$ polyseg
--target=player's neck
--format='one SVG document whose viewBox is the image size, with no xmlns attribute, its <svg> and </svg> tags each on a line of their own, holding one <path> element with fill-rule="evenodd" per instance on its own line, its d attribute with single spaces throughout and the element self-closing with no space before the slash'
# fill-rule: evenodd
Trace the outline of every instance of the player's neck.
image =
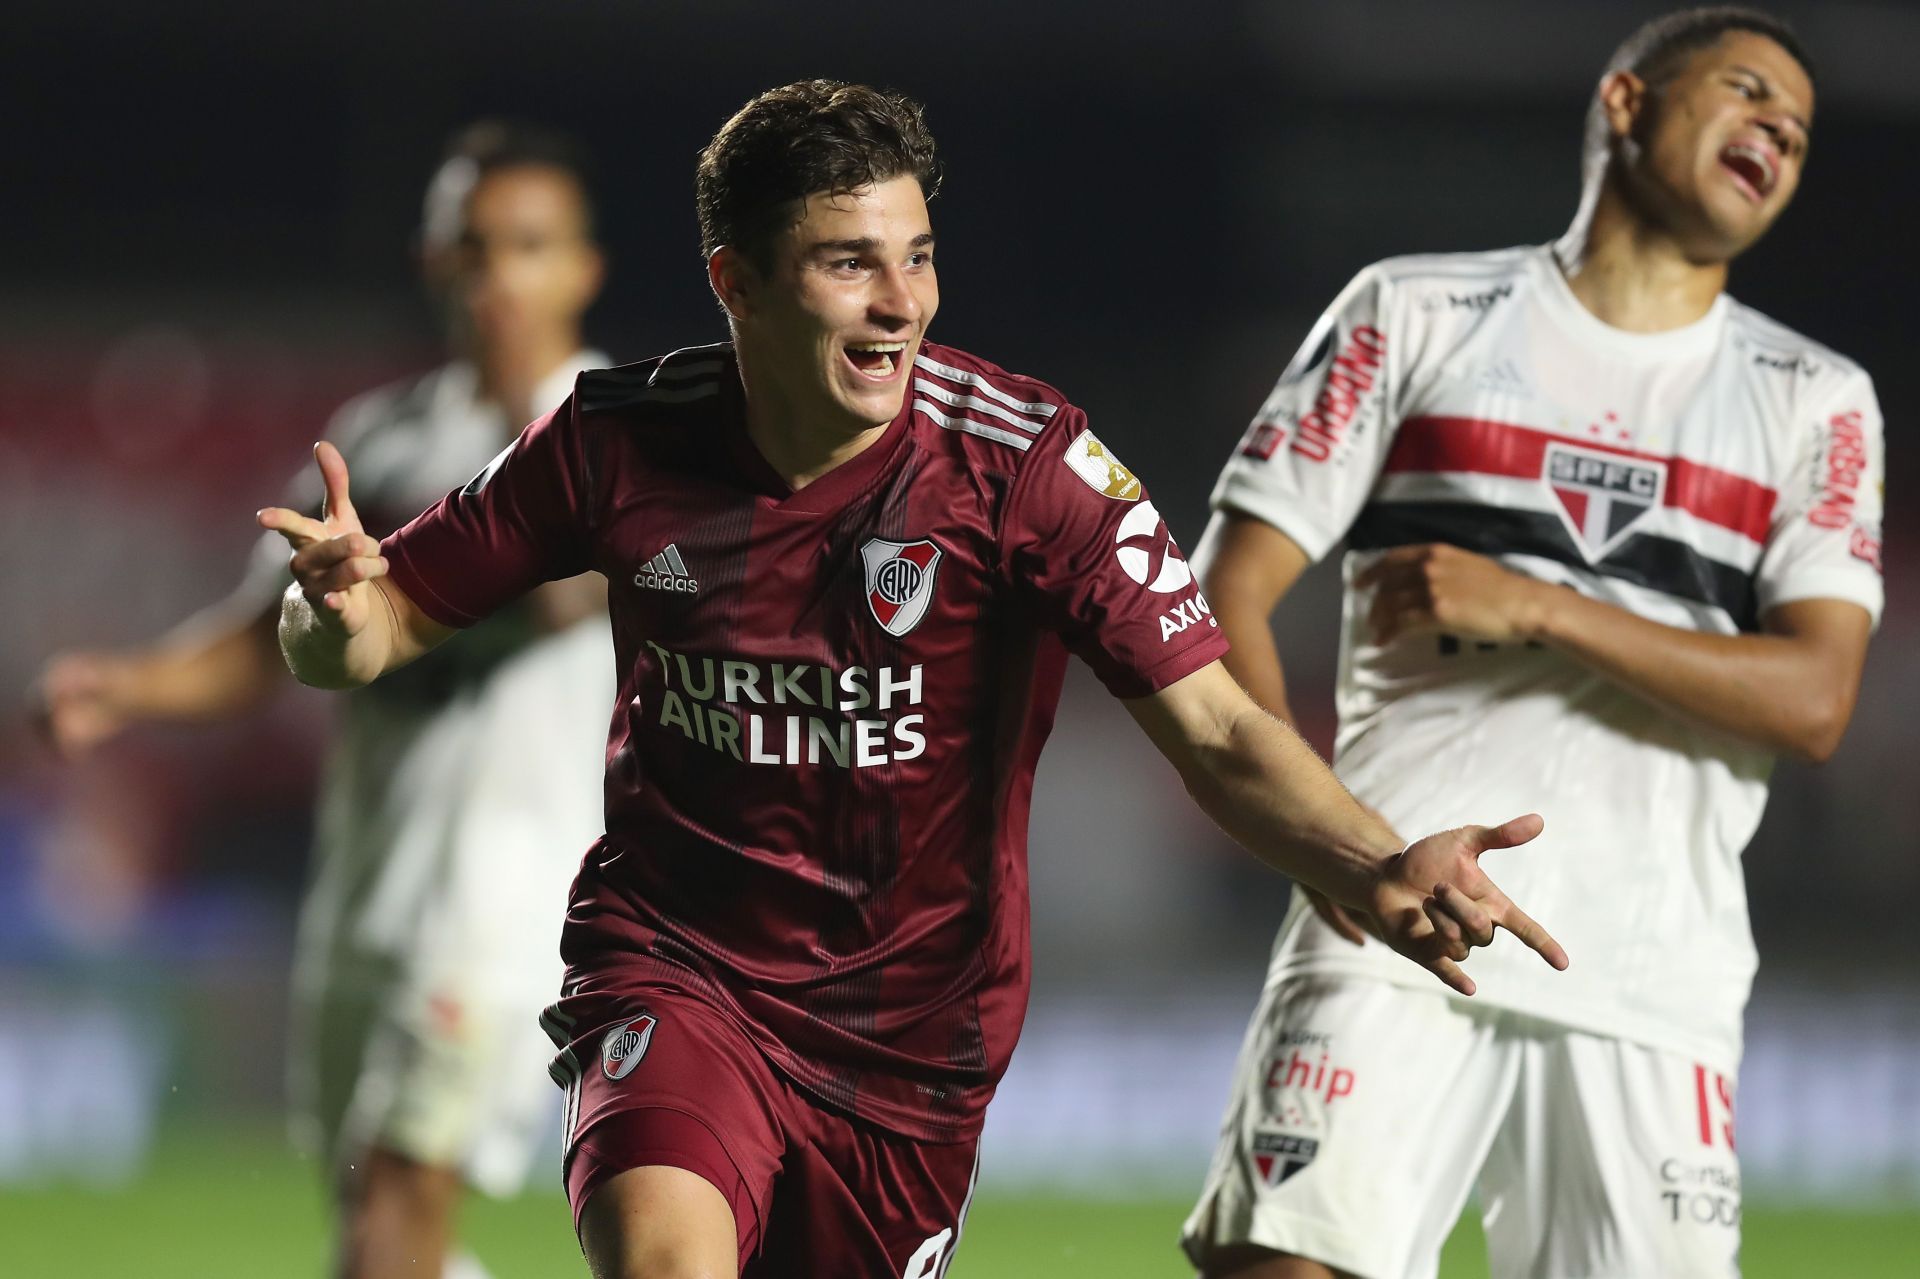
<svg viewBox="0 0 1920 1279">
<path fill-rule="evenodd" d="M 870 426 L 801 401 L 769 376 L 763 376 L 749 352 L 741 350 L 736 337 L 736 349 L 743 389 L 747 435 L 757 450 L 790 489 L 797 492 L 857 456 L 882 438 L 887 425 Z"/>
<path fill-rule="evenodd" d="M 1565 236 L 1556 245 L 1556 257 L 1575 297 L 1594 316 L 1610 326 L 1630 332 L 1651 333 L 1683 327 L 1704 317 L 1726 286 L 1726 262 L 1701 262 L 1689 257 L 1676 237 L 1636 214 L 1621 193 L 1608 183 L 1586 204 Z"/>
<path fill-rule="evenodd" d="M 539 388 L 583 348 L 579 328 L 568 326 L 537 334 L 511 345 L 489 349 L 476 343 L 460 353 L 473 364 L 477 378 L 476 396 L 484 402 L 499 406 L 515 429 L 553 406 L 535 403 Z"/>
</svg>

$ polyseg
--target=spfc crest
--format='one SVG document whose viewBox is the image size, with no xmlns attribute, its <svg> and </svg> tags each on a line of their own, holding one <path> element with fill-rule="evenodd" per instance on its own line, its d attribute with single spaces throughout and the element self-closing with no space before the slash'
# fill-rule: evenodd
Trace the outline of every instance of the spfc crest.
<svg viewBox="0 0 1920 1279">
<path fill-rule="evenodd" d="M 1589 561 L 1601 560 L 1629 536 L 1637 524 L 1663 501 L 1668 470 L 1664 462 L 1601 452 L 1556 442 L 1547 447 L 1544 479 L 1550 488 L 1579 548 Z"/>
<path fill-rule="evenodd" d="M 613 1028 L 604 1036 L 602 1048 L 603 1070 L 609 1080 L 619 1081 L 630 1074 L 647 1052 L 657 1021 L 651 1014 L 643 1014 L 628 1022 Z"/>
<path fill-rule="evenodd" d="M 861 547 L 867 599 L 875 620 L 893 636 L 904 636 L 923 620 L 932 600 L 936 571 L 944 553 L 928 538 L 905 544 L 877 537 L 868 539 Z"/>
<path fill-rule="evenodd" d="M 1270 1189 L 1281 1184 L 1307 1166 L 1318 1152 L 1318 1139 L 1276 1132 L 1257 1132 L 1253 1138 L 1252 1155 L 1262 1186 Z"/>
</svg>

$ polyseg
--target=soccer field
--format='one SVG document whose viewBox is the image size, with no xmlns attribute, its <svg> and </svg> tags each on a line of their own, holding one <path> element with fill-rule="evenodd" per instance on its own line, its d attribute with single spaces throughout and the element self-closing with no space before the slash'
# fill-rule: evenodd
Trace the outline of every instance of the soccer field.
<svg viewBox="0 0 1920 1279">
<path fill-rule="evenodd" d="M 129 1190 L 106 1192 L 59 1188 L 0 1191 L 0 1273 L 11 1279 L 276 1279 L 323 1275 L 326 1246 L 323 1207 L 316 1179 L 269 1131 L 171 1137 L 161 1145 L 148 1176 Z M 993 1196 L 989 1187 L 976 1205 L 953 1274 L 958 1279 L 1051 1279 L 1074 1275 L 1127 1279 L 1187 1274 L 1171 1241 L 1187 1205 L 1179 1201 L 1111 1202 Z M 1808 1279 L 1812 1276 L 1845 1276 L 1849 1279 L 1909 1279 L 1920 1271 L 1920 1215 L 1755 1210 L 1747 1219 L 1746 1279 Z M 540 1193 L 501 1203 L 476 1201 L 467 1216 L 467 1236 L 497 1279 L 585 1276 L 559 1195 Z M 1475 1279 L 1486 1274 L 1477 1228 L 1457 1231 L 1446 1252 L 1443 1279 Z"/>
</svg>

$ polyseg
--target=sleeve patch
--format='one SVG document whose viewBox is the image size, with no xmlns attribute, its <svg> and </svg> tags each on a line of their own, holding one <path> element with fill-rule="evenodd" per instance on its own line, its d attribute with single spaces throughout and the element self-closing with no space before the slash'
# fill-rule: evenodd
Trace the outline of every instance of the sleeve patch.
<svg viewBox="0 0 1920 1279">
<path fill-rule="evenodd" d="M 1076 435 L 1067 448 L 1064 459 L 1074 474 L 1097 492 L 1111 499 L 1131 501 L 1141 496 L 1142 490 L 1140 481 L 1098 438 L 1089 428 Z"/>
<path fill-rule="evenodd" d="M 1328 460 L 1345 437 L 1369 392 L 1375 388 L 1386 354 L 1386 335 L 1370 324 L 1356 327 L 1336 355 L 1323 385 L 1311 408 L 1300 417 L 1297 434 L 1291 450 L 1319 463 Z"/>
<path fill-rule="evenodd" d="M 1830 529 L 1844 528 L 1851 523 L 1861 480 L 1867 469 L 1868 459 L 1861 411 L 1855 410 L 1837 414 L 1830 418 L 1824 461 L 1824 478 L 1818 503 L 1808 514 L 1808 520 L 1818 527 Z"/>
</svg>

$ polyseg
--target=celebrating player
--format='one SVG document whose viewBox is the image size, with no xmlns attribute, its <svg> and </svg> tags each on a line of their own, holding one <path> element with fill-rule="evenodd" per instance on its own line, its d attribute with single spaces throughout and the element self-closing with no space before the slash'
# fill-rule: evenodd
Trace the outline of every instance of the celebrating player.
<svg viewBox="0 0 1920 1279">
<path fill-rule="evenodd" d="M 916 103 L 862 87 L 814 80 L 767 92 L 735 114 L 702 154 L 696 190 L 710 281 L 734 340 L 580 378 L 571 401 L 534 424 L 481 475 L 381 544 L 360 529 L 342 460 L 323 445 L 327 518 L 263 512 L 296 549 L 281 631 L 290 664 L 306 682 L 347 688 L 381 676 L 543 581 L 597 567 L 608 575 L 622 694 L 607 767 L 608 834 L 587 855 L 566 921 L 564 996 L 546 1013 L 568 1117 L 567 1192 L 595 1275 L 936 1276 L 948 1265 L 967 1209 L 982 1113 L 1016 1041 L 1029 987 L 1025 836 L 1033 772 L 1072 650 L 1125 702 L 1207 812 L 1258 854 L 1367 918 L 1397 948 L 1464 992 L 1465 934 L 1492 920 L 1563 966 L 1561 949 L 1476 869 L 1478 853 L 1531 840 L 1540 818 L 1449 831 L 1408 846 L 1352 799 L 1294 734 L 1248 699 L 1217 662 L 1226 646 L 1165 524 L 1138 481 L 1053 388 L 924 338 L 939 301 L 926 197 L 934 190 L 934 147 Z"/>
<path fill-rule="evenodd" d="M 292 1083 L 301 1132 L 337 1176 L 342 1276 L 428 1273 L 420 1259 L 446 1255 L 463 1179 L 495 1195 L 518 1189 L 549 1127 L 551 1093 L 538 1071 L 550 1050 L 532 1022 L 559 977 L 557 917 L 581 847 L 602 829 L 596 773 L 614 697 L 601 582 L 556 583 L 400 676 L 346 700 L 320 800 L 315 867 L 297 938 Z M 563 399 L 580 369 L 608 361 L 581 348 L 580 320 L 602 276 L 582 167 L 571 142 L 537 130 L 483 123 L 459 136 L 429 186 L 423 215 L 422 267 L 446 314 L 454 360 L 436 371 L 348 403 L 327 436 L 353 462 L 366 526 L 387 531 L 467 477 L 511 439 L 516 424 Z M 284 542 L 267 534 L 253 572 L 231 597 L 140 652 L 61 656 L 41 681 L 45 727 L 66 752 L 81 752 L 137 720 L 200 720 L 239 713 L 268 696 L 281 663 L 274 635 L 287 574 Z M 481 1274 L 472 1258 L 461 1258 L 449 1273 Z"/>
<path fill-rule="evenodd" d="M 1748 10 L 1703 8 L 1650 21 L 1615 52 L 1590 108 L 1584 200 L 1570 232 L 1553 246 L 1388 260 L 1363 270 L 1309 336 L 1221 476 L 1199 559 L 1241 683 L 1280 715 L 1287 702 L 1267 618 L 1310 560 L 1348 543 L 1337 769 L 1356 795 L 1394 822 L 1421 829 L 1539 795 L 1554 807 L 1548 850 L 1501 866 L 1588 962 L 1549 985 L 1504 941 L 1474 960 L 1481 995 L 1471 1007 L 1412 981 L 1351 911 L 1308 890 L 1283 923 L 1210 1176 L 1183 1243 L 1206 1277 L 1430 1276 L 1476 1170 L 1495 1275 L 1733 1275 L 1741 1196 L 1731 1117 L 1744 1005 L 1755 965 L 1739 857 L 1760 816 L 1775 755 L 1825 760 L 1846 728 L 1882 593 L 1879 565 L 1881 422 L 1869 380 L 1857 366 L 1725 296 L 1727 269 L 1792 200 L 1808 150 L 1814 84 L 1802 46 L 1780 22 Z M 1488 923 L 1464 908 L 1436 921 L 1445 936 L 1489 943 Z"/>
</svg>

